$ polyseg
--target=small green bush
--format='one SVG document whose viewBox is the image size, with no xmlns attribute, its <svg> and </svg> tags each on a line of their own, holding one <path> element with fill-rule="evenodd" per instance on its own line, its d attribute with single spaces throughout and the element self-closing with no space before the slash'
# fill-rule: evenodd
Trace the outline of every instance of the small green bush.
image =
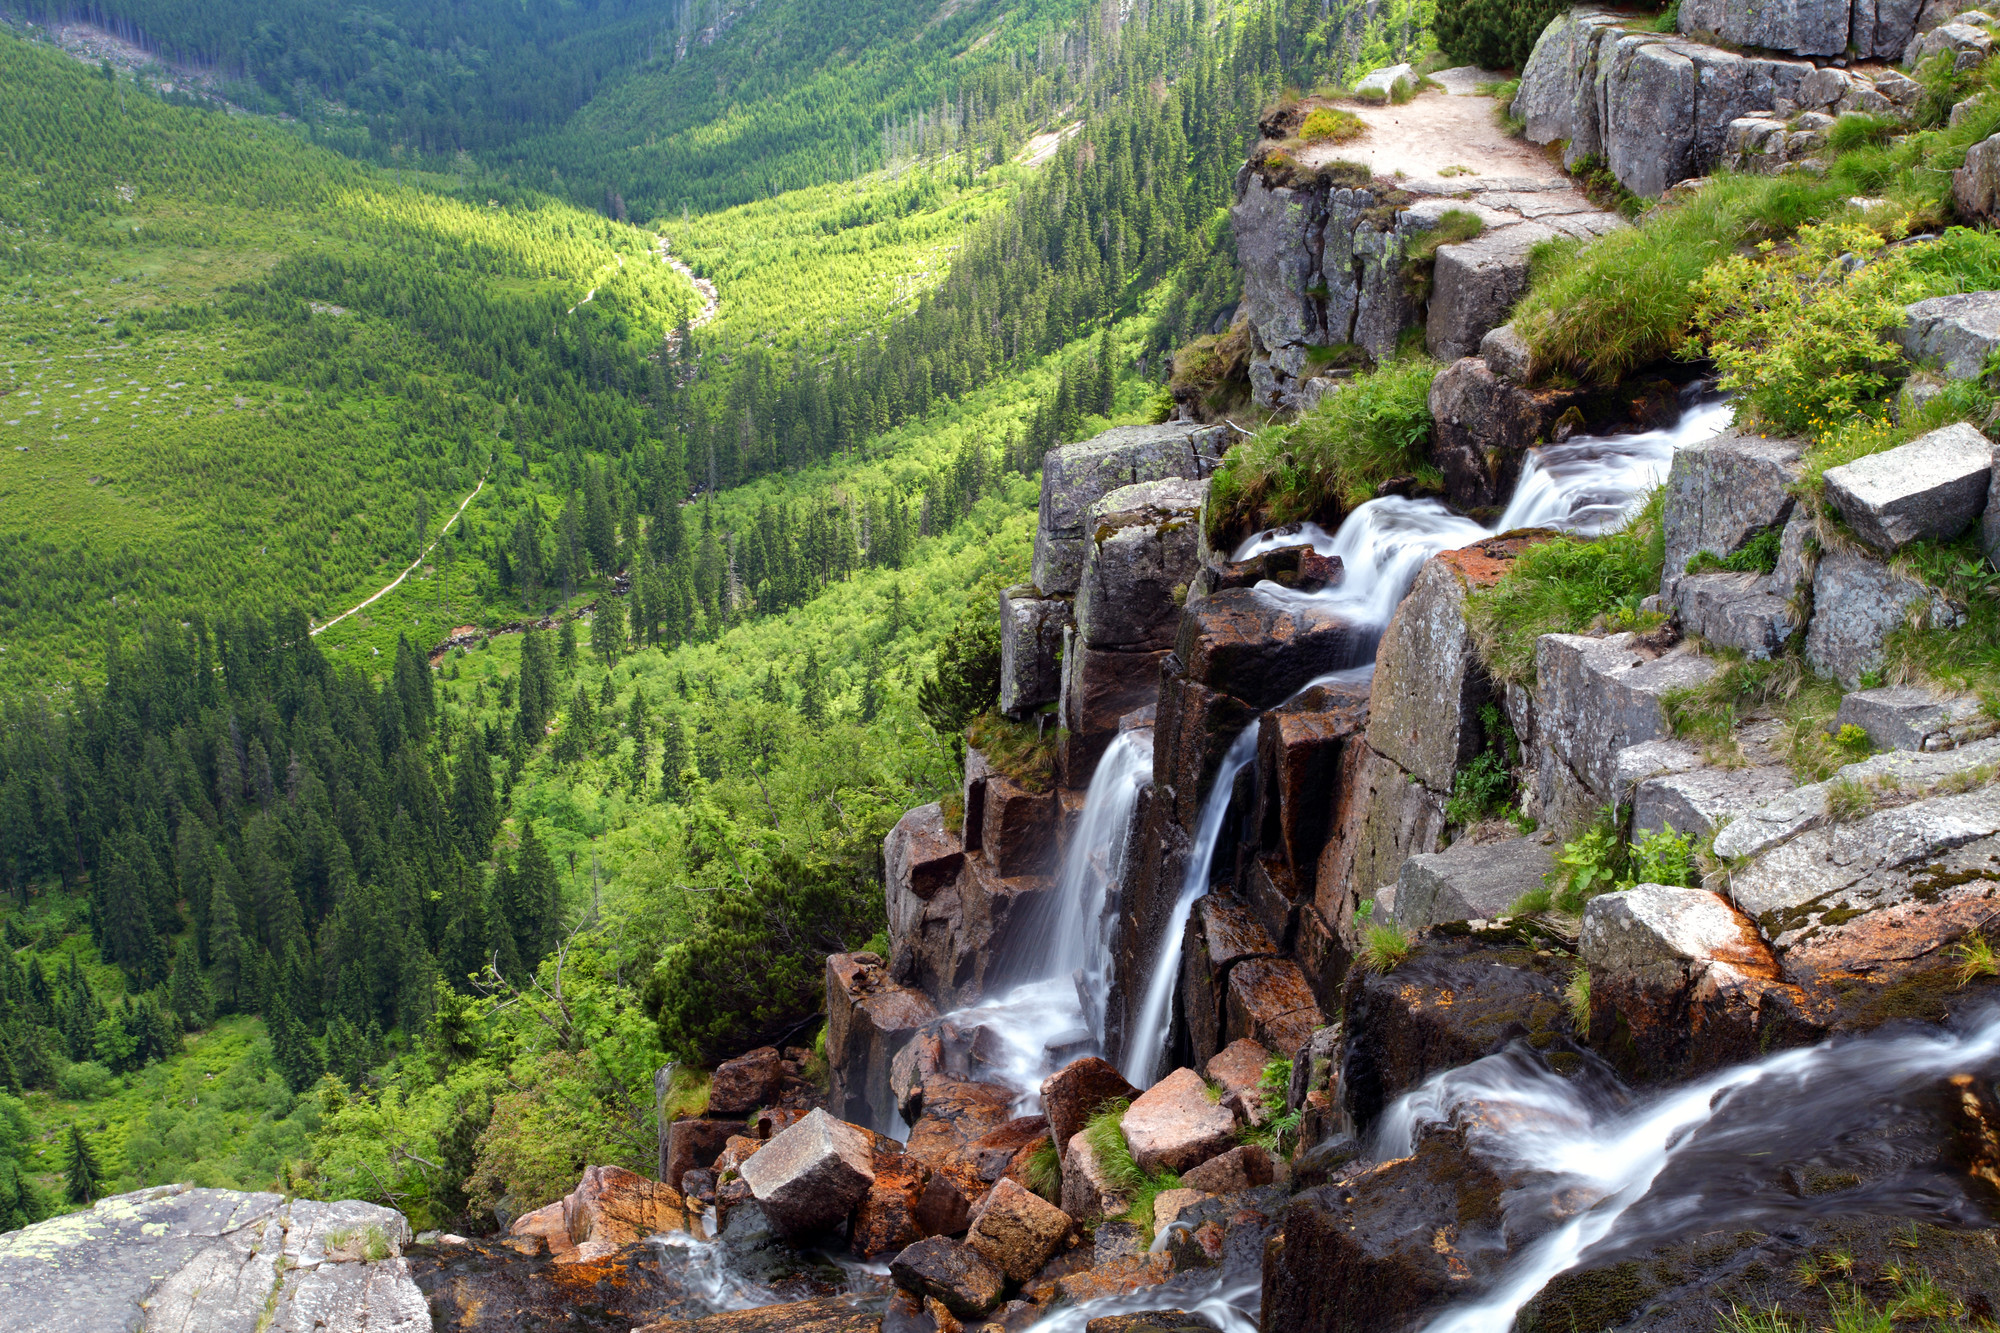
<svg viewBox="0 0 2000 1333">
<path fill-rule="evenodd" d="M 1439 0 L 1432 29 L 1441 50 L 1458 60 L 1488 69 L 1517 69 L 1524 65 L 1544 27 L 1568 7 L 1562 0 Z"/>
<path fill-rule="evenodd" d="M 1578 914 L 1589 899 L 1627 883 L 1627 851 L 1617 831 L 1612 812 L 1608 807 L 1593 825 L 1563 847 L 1556 859 L 1556 867 L 1550 874 L 1550 887 L 1554 892 L 1554 906 L 1570 914 Z"/>
<path fill-rule="evenodd" d="M 1512 767 L 1516 760 L 1517 740 L 1509 722 L 1496 706 L 1489 702 L 1478 710 L 1487 744 L 1467 765 L 1455 774 L 1453 790 L 1446 803 L 1445 814 L 1448 823 L 1463 826 L 1506 808 L 1513 793 Z"/>
<path fill-rule="evenodd" d="M 1651 883 L 1674 887 L 1697 887 L 1700 881 L 1692 841 L 1686 836 L 1664 827 L 1640 837 L 1629 849 L 1631 883 Z"/>
<path fill-rule="evenodd" d="M 1685 573 L 1692 574 L 1711 572 L 1743 572 L 1770 573 L 1776 568 L 1782 534 L 1779 528 L 1771 528 L 1753 538 L 1740 550 L 1721 558 L 1706 550 L 1700 551 L 1687 562 Z"/>
<path fill-rule="evenodd" d="M 96 1100 L 106 1095 L 113 1087 L 114 1077 L 104 1065 L 95 1061 L 83 1061 L 65 1066 L 56 1073 L 56 1085 L 59 1095 L 67 1100 L 86 1102 Z"/>
</svg>

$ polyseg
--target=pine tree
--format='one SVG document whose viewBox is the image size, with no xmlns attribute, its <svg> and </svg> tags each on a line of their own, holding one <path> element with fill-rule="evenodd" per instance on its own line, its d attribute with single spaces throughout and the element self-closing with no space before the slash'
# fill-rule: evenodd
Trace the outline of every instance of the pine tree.
<svg viewBox="0 0 2000 1333">
<path fill-rule="evenodd" d="M 192 941 L 187 941 L 176 951 L 168 987 L 168 1004 L 186 1026 L 198 1029 L 206 1026 L 213 1011 L 214 1001 L 206 977 L 202 974 Z"/>
<path fill-rule="evenodd" d="M 685 793 L 681 774 L 688 764 L 681 723 L 677 718 L 670 717 L 662 724 L 661 780 L 659 790 L 659 800 L 665 803 L 677 803 Z"/>
<path fill-rule="evenodd" d="M 272 994 L 265 1011 L 265 1020 L 273 1047 L 273 1061 L 288 1087 L 295 1093 L 302 1093 L 319 1079 L 323 1071 L 321 1057 L 311 1043 L 306 1029 L 293 1014 L 282 985 L 272 986 Z"/>
<path fill-rule="evenodd" d="M 599 600 L 598 608 L 592 615 L 590 640 L 592 652 L 603 661 L 607 669 L 614 665 L 624 648 L 625 638 L 620 614 L 610 603 L 609 594 Z"/>
<path fill-rule="evenodd" d="M 573 670 L 577 660 L 578 648 L 574 618 L 566 617 L 561 621 L 558 636 L 557 659 L 566 672 Z"/>
<path fill-rule="evenodd" d="M 1115 383 L 1114 351 L 1110 330 L 1108 326 L 1101 332 L 1098 343 L 1096 361 L 1097 377 L 1095 387 L 1093 410 L 1099 415 L 1109 417 L 1115 405 Z"/>
<path fill-rule="evenodd" d="M 530 821 L 524 827 L 512 882 L 513 900 L 507 906 L 507 914 L 514 928 L 518 955 L 524 967 L 532 968 L 554 947 L 559 896 L 559 882 L 555 865 Z"/>
<path fill-rule="evenodd" d="M 87 1205 L 93 1202 L 99 1193 L 103 1173 L 95 1152 L 85 1138 L 80 1125 L 73 1122 L 69 1130 L 65 1168 L 65 1197 L 69 1203 Z"/>
</svg>

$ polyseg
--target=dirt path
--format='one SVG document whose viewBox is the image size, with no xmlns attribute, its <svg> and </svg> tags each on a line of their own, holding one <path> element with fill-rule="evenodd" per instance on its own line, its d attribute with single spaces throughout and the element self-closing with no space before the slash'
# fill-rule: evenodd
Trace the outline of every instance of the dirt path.
<svg viewBox="0 0 2000 1333">
<path fill-rule="evenodd" d="M 1338 159 L 1363 164 L 1379 175 L 1441 181 L 1499 177 L 1553 180 L 1562 178 L 1561 168 L 1539 149 L 1505 133 L 1497 121 L 1498 103 L 1475 92 L 1477 72 L 1446 71 L 1442 82 L 1456 91 L 1425 90 L 1406 104 L 1373 106 L 1356 102 L 1332 103 L 1354 112 L 1369 128 L 1361 137 L 1345 143 L 1315 145 L 1300 154 L 1302 165 L 1315 166 Z"/>
<path fill-rule="evenodd" d="M 310 635 L 315 636 L 380 599 L 399 585 L 422 565 L 424 560 L 449 531 L 472 500 L 483 488 L 485 479 L 483 475 L 473 492 L 469 493 L 439 531 L 438 535 L 409 566 L 394 579 L 366 599 L 322 624 L 310 629 Z"/>
</svg>

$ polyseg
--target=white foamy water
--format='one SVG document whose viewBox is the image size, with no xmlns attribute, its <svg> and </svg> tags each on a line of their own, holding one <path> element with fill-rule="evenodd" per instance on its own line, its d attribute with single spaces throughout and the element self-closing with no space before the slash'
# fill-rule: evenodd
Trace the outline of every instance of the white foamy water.
<svg viewBox="0 0 2000 1333">
<path fill-rule="evenodd" d="M 1967 1031 L 1842 1040 L 1780 1054 L 1729 1070 L 1635 1106 L 1606 1108 L 1582 1086 L 1522 1057 L 1502 1053 L 1432 1077 L 1385 1111 L 1373 1149 L 1380 1160 L 1409 1154 L 1420 1126 L 1463 1119 L 1472 1151 L 1506 1166 L 1550 1174 L 1554 1181 L 1536 1189 L 1594 1203 L 1519 1253 L 1489 1292 L 1450 1307 L 1430 1322 L 1425 1333 L 1510 1333 L 1518 1310 L 1556 1276 L 1577 1266 L 1595 1246 L 1619 1242 L 1623 1225 L 1677 1156 L 1709 1150 L 1705 1135 L 1717 1120 L 1729 1121 L 1720 1159 L 1733 1177 L 1744 1152 L 1811 1124 L 1823 1125 L 1829 1143 L 1847 1128 L 1848 1108 L 1883 1104 L 1955 1073 L 1980 1070 L 2000 1061 L 2000 1009 L 1994 1009 Z M 1705 1225 L 1722 1228 L 1770 1205 L 1687 1196 L 1653 1202 L 1646 1232 L 1699 1215 Z"/>
</svg>

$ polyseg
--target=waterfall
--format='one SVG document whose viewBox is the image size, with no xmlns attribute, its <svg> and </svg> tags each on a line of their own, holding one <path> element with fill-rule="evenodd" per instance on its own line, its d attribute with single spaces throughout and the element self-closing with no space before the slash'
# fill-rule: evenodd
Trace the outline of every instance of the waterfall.
<svg viewBox="0 0 2000 1333">
<path fill-rule="evenodd" d="M 1000 1060 L 991 1066 L 994 1077 L 1016 1091 L 1023 1114 L 1037 1107 L 1040 1081 L 1050 1072 L 1051 1047 L 1074 1053 L 1084 1046 L 1101 1050 L 1103 1016 L 1109 981 L 1111 895 L 1123 872 L 1123 856 L 1138 795 L 1151 779 L 1153 748 L 1150 729 L 1130 729 L 1116 736 L 1093 772 L 1083 808 L 1058 873 L 1048 928 L 1040 935 L 1041 955 L 1030 965 L 1033 977 L 1002 996 L 952 1012 L 947 1019 L 962 1029 L 983 1026 L 999 1043 Z"/>
<path fill-rule="evenodd" d="M 1257 729 L 1254 723 L 1237 736 L 1226 753 L 1202 807 L 1184 881 L 1165 930 L 1158 959 L 1147 978 L 1145 994 L 1124 1053 L 1121 1072 L 1135 1087 L 1149 1088 L 1156 1079 L 1169 1032 L 1172 1001 L 1178 979 L 1183 938 L 1194 902 L 1206 892 L 1210 866 L 1236 777 L 1255 755 Z"/>
<path fill-rule="evenodd" d="M 1671 1239 L 1697 1213 L 1704 1228 L 1769 1227 L 1782 1212 L 1852 1212 L 1857 1200 L 1847 1191 L 1819 1203 L 1788 1190 L 1782 1180 L 1790 1163 L 1844 1150 L 1865 1158 L 1864 1143 L 1905 1109 L 1957 1073 L 1991 1073 L 2000 1056 L 2000 1007 L 1993 1007 L 1959 1032 L 1864 1036 L 1776 1054 L 1639 1103 L 1611 1104 L 1527 1054 L 1505 1052 L 1434 1076 L 1398 1100 L 1385 1114 L 1373 1147 L 1378 1161 L 1409 1154 L 1423 1125 L 1462 1123 L 1472 1151 L 1506 1167 L 1542 1174 L 1531 1188 L 1559 1216 L 1582 1198 L 1596 1202 L 1520 1252 L 1490 1291 L 1449 1308 L 1429 1323 L 1425 1333 L 1510 1333 L 1517 1313 L 1549 1280 L 1597 1254 Z M 1865 1193 L 1883 1212 L 1965 1224 L 1974 1220 L 1936 1179 L 1906 1172 Z M 1658 1198 L 1650 1197 L 1655 1181 L 1671 1170 L 1676 1176 Z M 1750 1163 L 1767 1157 L 1770 1181 L 1758 1180 Z"/>
</svg>

